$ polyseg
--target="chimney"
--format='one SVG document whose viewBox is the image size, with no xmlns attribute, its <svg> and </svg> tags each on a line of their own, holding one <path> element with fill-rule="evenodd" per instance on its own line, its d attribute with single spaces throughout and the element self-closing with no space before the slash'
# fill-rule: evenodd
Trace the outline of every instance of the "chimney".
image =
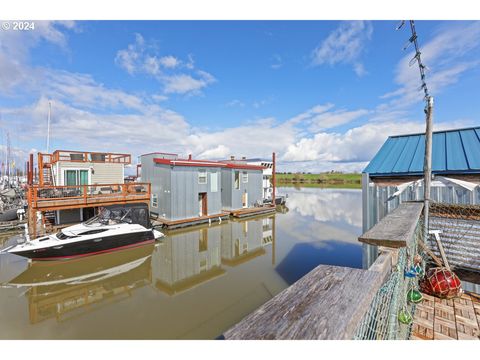
<svg viewBox="0 0 480 360">
<path fill-rule="evenodd" d="M 189 154 L 188 159 L 188 160 L 192 160 L 192 154 Z"/>
<path fill-rule="evenodd" d="M 233 155 L 230 157 L 230 161 L 231 159 L 232 161 L 236 159 L 235 158 Z"/>
<path fill-rule="evenodd" d="M 246 157 L 244 156 L 243 155 L 242 160 L 246 160 Z"/>
</svg>

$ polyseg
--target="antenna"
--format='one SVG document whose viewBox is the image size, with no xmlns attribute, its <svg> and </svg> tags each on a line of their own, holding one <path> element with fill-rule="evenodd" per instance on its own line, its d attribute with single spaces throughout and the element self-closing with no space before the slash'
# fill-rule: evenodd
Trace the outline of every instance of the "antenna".
<svg viewBox="0 0 480 360">
<path fill-rule="evenodd" d="M 430 192 L 431 178 L 432 148 L 433 102 L 433 98 L 429 93 L 425 78 L 425 70 L 428 68 L 422 63 L 421 54 L 417 39 L 417 35 L 414 21 L 410 20 L 411 37 L 408 42 L 404 47 L 403 50 L 407 49 L 412 42 L 415 48 L 415 56 L 409 61 L 409 66 L 412 66 L 416 61 L 418 64 L 420 73 L 421 85 L 418 90 L 423 90 L 426 103 L 425 109 L 426 119 L 425 145 L 424 168 L 424 230 L 424 239 L 427 239 L 429 232 L 429 210 Z M 395 30 L 399 30 L 406 21 L 403 21 Z"/>
<path fill-rule="evenodd" d="M 50 133 L 50 129 L 51 111 L 51 102 L 50 99 L 48 103 L 49 105 L 48 117 L 47 122 L 47 136 L 46 151 L 47 155 L 49 153 Z"/>
</svg>

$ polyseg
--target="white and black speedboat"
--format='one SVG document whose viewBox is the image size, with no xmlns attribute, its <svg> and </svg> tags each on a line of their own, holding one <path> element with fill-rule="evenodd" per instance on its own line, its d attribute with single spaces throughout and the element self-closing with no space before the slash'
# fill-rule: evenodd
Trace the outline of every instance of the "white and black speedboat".
<svg viewBox="0 0 480 360">
<path fill-rule="evenodd" d="M 127 204 L 125 205 L 113 205 L 99 209 L 99 214 L 83 223 L 64 228 L 58 233 L 26 241 L 11 248 L 5 250 L 10 253 L 36 260 L 57 260 L 74 258 L 120 250 L 154 242 L 158 238 L 164 236 L 162 233 L 152 228 L 149 215 L 149 210 L 147 204 Z"/>
</svg>

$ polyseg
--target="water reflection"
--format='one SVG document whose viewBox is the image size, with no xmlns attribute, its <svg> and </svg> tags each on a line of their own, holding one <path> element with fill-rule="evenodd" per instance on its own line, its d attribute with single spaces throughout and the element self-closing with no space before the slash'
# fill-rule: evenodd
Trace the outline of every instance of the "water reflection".
<svg viewBox="0 0 480 360">
<path fill-rule="evenodd" d="M 280 192 L 289 194 L 287 211 L 268 216 L 168 232 L 165 238 L 153 245 L 71 261 L 28 263 L 23 259 L 10 254 L 0 256 L 0 280 L 5 288 L 0 288 L 0 338 L 109 339 L 213 339 L 319 264 L 343 265 L 361 267 L 361 248 L 356 240 L 361 231 L 361 192 L 353 190 L 299 189 L 287 188 Z"/>
<path fill-rule="evenodd" d="M 77 260 L 64 262 L 34 262 L 22 273 L 10 281 L 8 285 L 18 287 L 29 287 L 25 294 L 28 300 L 29 319 L 32 324 L 51 318 L 61 321 L 67 320 L 70 316 L 78 316 L 84 311 L 92 311 L 97 306 L 104 302 L 118 301 L 125 297 L 132 296 L 133 290 L 151 283 L 151 275 L 150 260 L 154 245 L 147 245 L 141 247 L 113 254 L 105 254 Z"/>
<path fill-rule="evenodd" d="M 222 266 L 236 266 L 266 253 L 264 247 L 274 243 L 273 234 L 274 215 L 251 220 L 233 221 L 214 226 L 170 232 L 162 241 L 149 245 L 117 252 L 68 261 L 42 262 L 31 262 L 26 270 L 8 282 L 4 287 L 27 287 L 25 294 L 28 300 L 29 318 L 31 325 L 53 317 L 58 321 L 64 321 L 73 316 L 80 316 L 82 311 L 90 312 L 103 303 L 111 303 L 132 296 L 135 289 L 150 285 L 171 297 L 222 275 L 227 271 Z"/>
</svg>

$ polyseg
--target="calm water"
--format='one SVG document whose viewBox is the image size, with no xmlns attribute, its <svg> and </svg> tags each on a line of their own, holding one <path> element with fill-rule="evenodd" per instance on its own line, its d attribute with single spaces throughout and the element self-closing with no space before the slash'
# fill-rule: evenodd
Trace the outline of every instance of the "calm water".
<svg viewBox="0 0 480 360">
<path fill-rule="evenodd" d="M 318 265 L 325 264 L 362 267 L 362 250 L 356 239 L 361 232 L 361 190 L 305 188 L 281 188 L 280 192 L 289 196 L 287 202 L 288 211 L 271 216 L 242 221 L 228 221 L 216 226 L 172 232 L 155 245 L 73 261 L 54 263 L 45 262 L 30 264 L 22 258 L 12 255 L 0 255 L 0 339 L 210 339 L 216 337 Z M 13 243 L 17 239 L 10 239 L 6 244 Z"/>
</svg>

